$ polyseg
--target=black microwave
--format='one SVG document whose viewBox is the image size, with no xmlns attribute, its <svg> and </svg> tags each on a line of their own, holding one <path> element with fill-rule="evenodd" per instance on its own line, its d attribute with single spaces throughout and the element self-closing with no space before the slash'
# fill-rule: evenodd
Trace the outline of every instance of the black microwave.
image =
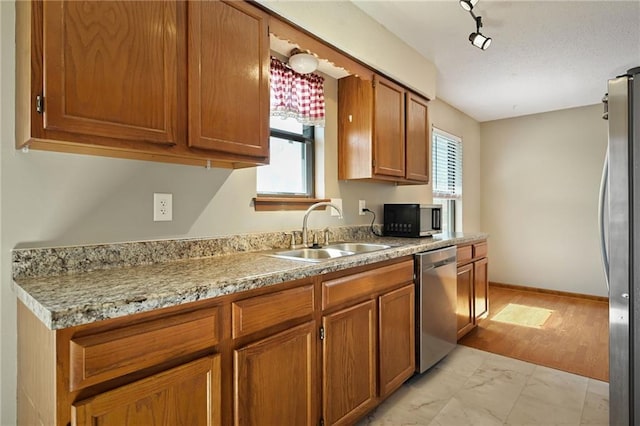
<svg viewBox="0 0 640 426">
<path fill-rule="evenodd" d="M 408 237 L 425 237 L 441 232 L 441 221 L 442 205 L 412 204 L 384 204 L 384 212 L 383 223 L 385 236 Z"/>
</svg>

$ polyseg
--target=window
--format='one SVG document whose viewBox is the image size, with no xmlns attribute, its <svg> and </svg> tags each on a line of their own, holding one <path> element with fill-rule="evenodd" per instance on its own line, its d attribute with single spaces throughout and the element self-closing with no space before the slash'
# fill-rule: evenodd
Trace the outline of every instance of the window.
<svg viewBox="0 0 640 426">
<path fill-rule="evenodd" d="M 453 232 L 461 230 L 461 225 L 462 181 L 462 142 L 460 138 L 433 127 L 432 138 L 432 161 L 433 177 L 432 181 L 433 197 L 434 203 L 443 205 L 443 232 Z"/>
<path fill-rule="evenodd" d="M 314 126 L 323 126 L 325 118 L 324 85 L 324 78 L 316 74 L 298 74 L 277 58 L 272 56 L 270 70 L 270 164 L 257 168 L 257 192 L 256 205 L 271 203 L 272 209 L 293 209 L 306 208 L 304 202 L 313 203 L 315 195 L 314 188 Z"/>
<path fill-rule="evenodd" d="M 259 195 L 297 196 L 314 197 L 313 179 L 314 127 L 301 124 L 296 119 L 290 118 L 271 117 L 270 124 L 271 128 L 270 147 L 270 165 L 258 167 L 257 172 L 257 191 Z"/>
</svg>

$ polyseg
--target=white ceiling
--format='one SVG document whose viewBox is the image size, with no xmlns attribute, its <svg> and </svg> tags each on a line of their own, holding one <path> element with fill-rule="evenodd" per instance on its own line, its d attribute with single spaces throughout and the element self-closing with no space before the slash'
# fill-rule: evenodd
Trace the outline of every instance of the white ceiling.
<svg viewBox="0 0 640 426">
<path fill-rule="evenodd" d="M 466 113 L 480 122 L 599 103 L 606 90 L 606 80 L 640 65 L 640 0 L 628 1 L 530 1 L 480 0 L 473 10 L 482 17 L 483 25 L 481 32 L 494 40 L 485 52 L 471 45 L 468 39 L 469 34 L 475 31 L 475 23 L 472 17 L 459 6 L 458 0 L 370 1 L 352 0 L 354 4 L 433 62 L 438 70 L 437 97 Z"/>
</svg>

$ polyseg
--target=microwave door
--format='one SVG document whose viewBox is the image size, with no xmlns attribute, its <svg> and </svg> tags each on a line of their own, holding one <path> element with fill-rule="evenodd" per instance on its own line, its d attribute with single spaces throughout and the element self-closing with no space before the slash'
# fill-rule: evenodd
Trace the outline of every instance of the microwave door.
<svg viewBox="0 0 640 426">
<path fill-rule="evenodd" d="M 428 208 L 420 208 L 419 211 L 420 218 L 419 223 L 420 228 L 419 231 L 420 236 L 424 236 L 431 231 L 431 225 L 432 217 L 431 213 L 432 209 Z"/>
</svg>

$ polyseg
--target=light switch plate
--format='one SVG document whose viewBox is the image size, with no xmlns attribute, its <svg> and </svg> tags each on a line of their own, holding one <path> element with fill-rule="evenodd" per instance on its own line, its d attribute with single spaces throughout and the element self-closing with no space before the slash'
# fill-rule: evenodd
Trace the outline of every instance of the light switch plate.
<svg viewBox="0 0 640 426">
<path fill-rule="evenodd" d="M 341 210 L 342 210 L 342 199 L 340 198 L 336 198 L 334 199 L 330 199 L 330 202 L 335 205 Z M 339 215 L 339 213 L 334 209 L 330 207 L 329 208 L 331 216 L 335 216 L 338 217 Z"/>
</svg>

